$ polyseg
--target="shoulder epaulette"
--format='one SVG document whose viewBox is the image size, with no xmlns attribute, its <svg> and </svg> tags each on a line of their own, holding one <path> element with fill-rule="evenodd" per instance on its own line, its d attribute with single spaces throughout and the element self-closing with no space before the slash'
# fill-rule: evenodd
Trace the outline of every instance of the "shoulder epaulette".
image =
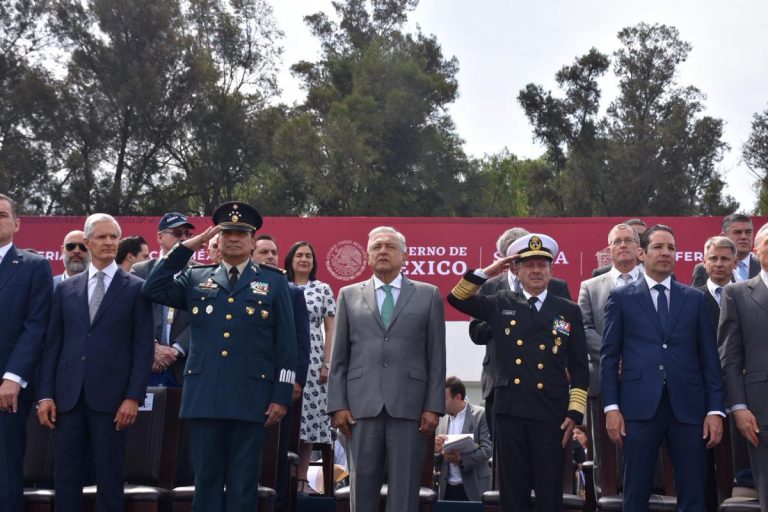
<svg viewBox="0 0 768 512">
<path fill-rule="evenodd" d="M 260 266 L 259 264 L 259 268 L 268 270 L 279 273 L 283 275 L 287 273 L 287 271 L 281 268 L 272 266 L 270 265 L 261 264 Z"/>
</svg>

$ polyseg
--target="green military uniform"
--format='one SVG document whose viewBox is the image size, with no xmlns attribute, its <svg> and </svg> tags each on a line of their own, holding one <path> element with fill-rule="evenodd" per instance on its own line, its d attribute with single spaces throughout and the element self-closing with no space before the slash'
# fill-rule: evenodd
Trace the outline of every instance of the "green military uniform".
<svg viewBox="0 0 768 512">
<path fill-rule="evenodd" d="M 263 428 L 268 406 L 274 402 L 289 407 L 294 384 L 297 342 L 291 301 L 286 278 L 280 271 L 248 262 L 232 289 L 224 264 L 184 268 L 194 251 L 178 244 L 156 266 L 144 285 L 143 293 L 153 301 L 189 312 L 191 331 L 190 350 L 187 359 L 180 417 L 190 419 L 196 486 L 193 510 L 211 512 L 225 509 L 223 491 L 226 484 L 226 511 L 255 510 Z"/>
<path fill-rule="evenodd" d="M 487 279 L 469 271 L 448 296 L 448 302 L 458 310 L 487 322 L 491 326 L 494 352 L 494 412 L 502 506 L 503 510 L 526 510 L 532 486 L 535 491 L 537 511 L 558 511 L 562 509 L 562 491 L 564 451 L 561 442 L 564 432 L 559 428 L 567 416 L 580 424 L 585 413 L 589 377 L 586 342 L 580 309 L 575 303 L 549 293 L 544 298 L 540 308 L 535 311 L 523 294 L 503 290 L 489 296 L 476 294 Z M 542 255 L 541 240 L 545 235 L 529 235 L 518 240 L 522 245 L 530 241 L 533 247 L 525 247 L 520 256 L 553 258 L 552 253 Z"/>
</svg>

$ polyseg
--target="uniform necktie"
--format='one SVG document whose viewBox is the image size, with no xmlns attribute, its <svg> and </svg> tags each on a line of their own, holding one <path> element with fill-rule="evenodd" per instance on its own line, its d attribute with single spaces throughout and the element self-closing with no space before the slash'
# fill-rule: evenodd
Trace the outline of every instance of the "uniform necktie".
<svg viewBox="0 0 768 512">
<path fill-rule="evenodd" d="M 385 327 L 388 328 L 391 321 L 392 316 L 394 308 L 394 300 L 392 292 L 392 285 L 385 284 L 381 287 L 385 293 L 385 297 L 381 307 L 381 315 L 382 321 Z"/>
<path fill-rule="evenodd" d="M 666 290 L 665 286 L 661 284 L 658 284 L 652 287 L 658 291 L 657 304 L 657 312 L 663 331 L 666 332 L 668 327 L 669 316 L 668 303 L 665 291 Z"/>
<path fill-rule="evenodd" d="M 538 302 L 538 298 L 534 296 L 531 296 L 528 300 L 528 301 L 530 305 L 531 311 L 534 318 L 537 316 L 538 310 L 536 306 L 537 302 Z"/>
<path fill-rule="evenodd" d="M 718 286 L 715 290 L 715 297 L 719 306 L 721 303 L 723 287 Z"/>
<path fill-rule="evenodd" d="M 229 271 L 229 278 L 230 290 L 233 290 L 237 281 L 239 277 L 239 271 L 236 266 L 232 266 Z"/>
<path fill-rule="evenodd" d="M 104 273 L 103 271 L 98 271 L 95 275 L 97 280 L 96 285 L 89 303 L 89 315 L 91 323 L 92 323 L 103 299 L 105 294 Z"/>
<path fill-rule="evenodd" d="M 749 273 L 747 264 L 746 264 L 743 260 L 739 262 L 739 273 L 742 281 L 743 280 L 747 280 L 749 277 Z"/>
</svg>

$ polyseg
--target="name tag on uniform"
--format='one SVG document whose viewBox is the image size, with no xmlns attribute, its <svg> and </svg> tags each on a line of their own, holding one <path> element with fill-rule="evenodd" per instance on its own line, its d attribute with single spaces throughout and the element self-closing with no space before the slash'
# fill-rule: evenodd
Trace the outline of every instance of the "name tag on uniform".
<svg viewBox="0 0 768 512">
<path fill-rule="evenodd" d="M 502 315 L 507 316 L 515 316 L 516 314 L 516 310 L 502 310 L 501 313 Z"/>
</svg>

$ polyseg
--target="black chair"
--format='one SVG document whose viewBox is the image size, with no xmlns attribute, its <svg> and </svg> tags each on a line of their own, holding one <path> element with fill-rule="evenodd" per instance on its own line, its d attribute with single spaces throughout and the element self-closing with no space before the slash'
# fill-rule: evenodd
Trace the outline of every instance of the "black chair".
<svg viewBox="0 0 768 512">
<path fill-rule="evenodd" d="M 419 494 L 420 512 L 431 512 L 437 501 L 437 494 L 433 487 L 434 453 L 434 434 L 427 439 L 425 446 L 425 451 L 420 479 L 421 483 Z M 335 490 L 335 496 L 336 512 L 350 512 L 350 486 L 345 486 Z M 380 504 L 379 508 L 382 512 L 385 511 L 388 488 L 385 483 L 380 490 Z"/>
<path fill-rule="evenodd" d="M 166 509 L 175 476 L 180 423 L 178 416 L 180 407 L 181 390 L 177 388 L 157 387 L 149 387 L 146 393 L 151 396 L 151 410 L 141 410 L 134 425 L 128 430 L 126 443 L 124 503 L 126 512 L 156 512 Z M 86 511 L 93 510 L 96 496 L 96 486 L 86 486 L 84 490 Z"/>
<path fill-rule="evenodd" d="M 24 477 L 25 481 L 24 498 L 25 512 L 49 512 L 53 511 L 54 493 L 51 488 L 53 484 L 53 437 L 49 429 L 40 425 L 36 414 L 30 413 L 27 423 L 27 444 L 24 462 Z"/>
</svg>

